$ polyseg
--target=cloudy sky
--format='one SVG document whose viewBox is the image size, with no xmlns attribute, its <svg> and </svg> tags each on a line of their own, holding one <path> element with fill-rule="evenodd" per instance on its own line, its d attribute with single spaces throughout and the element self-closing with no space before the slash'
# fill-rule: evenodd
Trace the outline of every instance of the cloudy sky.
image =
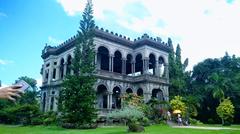
<svg viewBox="0 0 240 134">
<path fill-rule="evenodd" d="M 103 27 L 112 31 L 120 33 L 130 37 L 133 39 L 146 33 L 153 37 L 160 37 L 166 42 L 168 37 L 171 37 L 175 46 L 179 43 L 182 49 L 182 54 L 183 60 L 188 57 L 189 59 L 189 71 L 197 63 L 207 58 L 221 57 L 226 52 L 240 56 L 240 0 L 150 0 L 93 0 L 94 8 L 94 14 L 97 26 Z M 86 2 L 86 0 L 43 0 L 39 1 L 29 0 L 0 0 L 0 79 L 5 84 L 10 84 L 16 79 L 21 76 L 26 75 L 34 78 L 41 82 L 40 70 L 42 62 L 41 55 L 41 51 L 46 43 L 53 45 L 57 45 L 75 34 L 77 30 L 79 21 Z"/>
</svg>

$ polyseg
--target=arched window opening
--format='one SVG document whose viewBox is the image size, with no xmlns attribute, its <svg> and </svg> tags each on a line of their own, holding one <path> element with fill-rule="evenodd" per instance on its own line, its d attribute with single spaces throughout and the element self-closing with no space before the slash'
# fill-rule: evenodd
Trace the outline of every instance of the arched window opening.
<svg viewBox="0 0 240 134">
<path fill-rule="evenodd" d="M 163 57 L 160 56 L 158 60 L 159 68 L 160 71 L 158 72 L 161 74 L 159 74 L 161 78 L 164 74 L 165 70 L 164 64 L 165 64 Z"/>
<path fill-rule="evenodd" d="M 127 94 L 133 93 L 133 92 L 131 88 L 128 88 L 126 91 Z"/>
<path fill-rule="evenodd" d="M 47 81 L 49 77 L 49 72 L 48 68 L 45 72 L 45 80 Z"/>
<path fill-rule="evenodd" d="M 137 91 L 137 95 L 139 96 L 143 96 L 143 89 L 141 88 L 140 87 Z"/>
<path fill-rule="evenodd" d="M 132 55 L 128 54 L 127 56 L 126 67 L 126 73 L 127 75 L 132 74 Z"/>
<path fill-rule="evenodd" d="M 54 68 L 53 71 L 53 80 L 57 79 L 56 78 L 56 68 Z"/>
<path fill-rule="evenodd" d="M 103 85 L 99 85 L 97 88 L 97 96 L 98 104 L 98 108 L 107 108 L 107 103 L 108 105 L 107 98 L 107 88 Z"/>
<path fill-rule="evenodd" d="M 149 68 L 148 72 L 151 74 L 155 75 L 155 74 L 156 68 L 155 70 L 156 66 L 156 59 L 154 55 L 152 54 L 150 54 L 149 57 Z"/>
<path fill-rule="evenodd" d="M 42 111 L 45 112 L 46 100 L 46 93 L 44 91 L 43 96 L 43 98 L 42 103 L 43 101 L 42 107 Z"/>
<path fill-rule="evenodd" d="M 63 79 L 64 75 L 64 59 L 62 58 L 60 62 L 60 79 Z"/>
<path fill-rule="evenodd" d="M 161 101 L 163 101 L 164 100 L 163 95 L 163 94 L 162 90 L 158 89 L 153 89 L 152 92 L 152 98 L 155 98 Z"/>
<path fill-rule="evenodd" d="M 121 107 L 121 101 L 120 94 L 121 96 L 121 91 L 119 87 L 114 87 L 113 92 L 113 93 L 112 108 L 115 109 L 115 108 L 120 109 Z"/>
<path fill-rule="evenodd" d="M 104 70 L 110 71 L 109 70 L 109 53 L 108 49 L 102 46 L 98 48 L 97 57 L 97 66 L 99 66 L 99 69 Z"/>
<path fill-rule="evenodd" d="M 66 69 L 66 74 L 71 74 L 71 70 L 72 58 L 70 54 L 67 59 L 67 69 L 66 67 L 67 71 Z"/>
<path fill-rule="evenodd" d="M 113 72 L 120 73 L 122 73 L 122 56 L 120 52 L 118 51 L 117 50 L 114 54 L 113 70 Z"/>
<path fill-rule="evenodd" d="M 53 110 L 54 106 L 54 97 L 51 97 L 51 98 L 50 102 L 51 100 L 50 106 L 50 110 Z"/>
<path fill-rule="evenodd" d="M 142 55 L 140 54 L 138 54 L 135 59 L 136 63 L 135 64 L 135 76 L 137 76 L 143 74 L 143 62 Z"/>
</svg>

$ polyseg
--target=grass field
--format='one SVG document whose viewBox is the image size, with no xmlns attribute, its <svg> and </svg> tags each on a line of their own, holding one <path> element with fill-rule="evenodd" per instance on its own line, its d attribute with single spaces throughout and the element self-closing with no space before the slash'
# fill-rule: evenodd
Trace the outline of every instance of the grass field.
<svg viewBox="0 0 240 134">
<path fill-rule="evenodd" d="M 126 131 L 127 127 L 104 127 L 91 130 L 70 130 L 61 128 L 54 126 L 40 126 L 26 127 L 18 126 L 4 125 L 0 125 L 0 134 L 124 134 L 128 133 Z M 176 128 L 172 128 L 168 126 L 164 125 L 152 125 L 154 126 L 146 127 L 145 130 L 144 134 L 240 134 L 240 130 L 202 130 L 196 129 Z M 240 128 L 240 126 L 236 126 L 234 127 Z M 212 125 L 207 125 L 210 126 Z"/>
</svg>

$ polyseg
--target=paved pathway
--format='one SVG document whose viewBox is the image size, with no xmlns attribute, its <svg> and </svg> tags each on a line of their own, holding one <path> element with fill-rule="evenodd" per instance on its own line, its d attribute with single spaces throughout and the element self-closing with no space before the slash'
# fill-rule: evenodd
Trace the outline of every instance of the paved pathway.
<svg viewBox="0 0 240 134">
<path fill-rule="evenodd" d="M 235 128 L 225 127 L 212 127 L 198 126 L 171 126 L 174 128 L 183 128 L 198 129 L 213 130 L 240 130 L 239 128 Z"/>
<path fill-rule="evenodd" d="M 178 126 L 177 123 L 171 121 L 167 121 L 167 124 L 174 128 L 184 128 L 197 129 L 212 130 L 240 130 L 239 128 L 235 128 L 225 127 L 215 127 L 201 126 Z"/>
</svg>

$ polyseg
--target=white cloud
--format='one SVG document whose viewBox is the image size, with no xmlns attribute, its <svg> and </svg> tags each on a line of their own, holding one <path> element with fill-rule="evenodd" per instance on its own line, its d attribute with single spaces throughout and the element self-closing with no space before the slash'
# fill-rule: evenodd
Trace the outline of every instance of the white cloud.
<svg viewBox="0 0 240 134">
<path fill-rule="evenodd" d="M 37 83 L 37 87 L 41 87 L 42 85 L 42 78 L 38 78 L 36 79 Z"/>
<path fill-rule="evenodd" d="M 93 0 L 95 18 L 103 21 L 107 18 L 106 11 L 110 12 L 115 15 L 117 19 L 112 21 L 119 26 L 126 28 L 130 31 L 136 32 L 140 35 L 145 32 L 150 32 L 155 36 L 163 36 L 165 41 L 167 36 L 170 36 L 173 40 L 174 44 L 181 43 L 183 58 L 189 57 L 189 65 L 190 67 L 206 58 L 220 57 L 223 56 L 226 51 L 230 54 L 235 54 L 240 57 L 240 37 L 239 39 L 240 31 L 240 1 L 235 1 L 229 4 L 226 0 L 202 0 L 198 1 L 188 0 L 147 0 Z M 65 11 L 70 15 L 74 15 L 79 12 L 83 11 L 86 0 L 57 0 L 63 6 Z M 137 14 L 130 14 L 124 10 L 126 7 L 131 8 L 134 3 L 140 3 L 144 6 L 144 10 L 139 10 Z M 164 22 L 164 26 L 159 26 L 159 21 Z M 147 16 L 139 17 L 146 12 L 148 12 Z"/>
<path fill-rule="evenodd" d="M 14 62 L 10 60 L 6 60 L 0 59 L 0 65 L 5 65 L 14 63 Z"/>
<path fill-rule="evenodd" d="M 80 12 L 82 12 L 84 8 L 86 2 L 83 2 L 83 0 L 57 0 L 57 2 L 63 6 L 65 13 L 66 11 L 69 16 L 73 16 Z"/>
<path fill-rule="evenodd" d="M 55 38 L 51 36 L 49 36 L 48 39 L 48 43 L 51 45 L 58 45 L 62 43 L 63 41 L 64 40 L 60 40 Z"/>
<path fill-rule="evenodd" d="M 139 0 L 92 0 L 93 2 L 94 16 L 98 19 L 103 19 L 108 16 L 106 16 L 104 15 L 106 11 L 114 12 L 115 13 L 119 16 L 120 16 L 124 17 L 122 16 L 126 15 L 123 10 L 123 8 L 129 3 L 131 3 Z M 58 3 L 63 7 L 65 12 L 70 16 L 73 16 L 78 14 L 82 12 L 83 11 L 86 4 L 87 0 L 57 0 Z"/>
</svg>

